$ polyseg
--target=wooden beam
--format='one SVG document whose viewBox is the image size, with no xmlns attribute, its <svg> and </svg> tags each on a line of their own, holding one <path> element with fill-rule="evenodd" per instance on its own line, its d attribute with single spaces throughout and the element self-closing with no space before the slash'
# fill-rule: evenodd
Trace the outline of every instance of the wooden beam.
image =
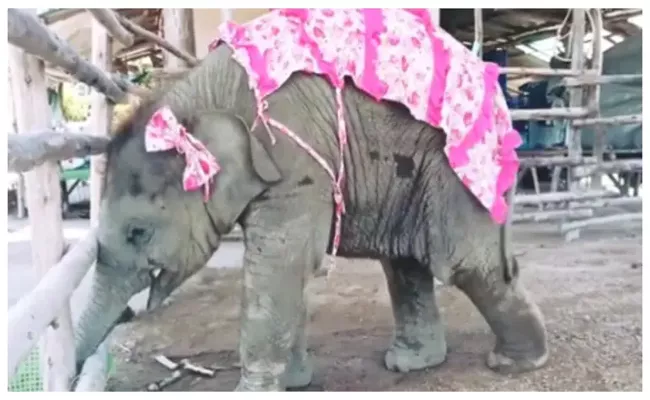
<svg viewBox="0 0 650 400">
<path fill-rule="evenodd" d="M 35 323 L 34 314 L 25 311 L 17 318 L 12 319 L 12 310 L 24 303 L 22 298 L 10 311 L 8 323 L 9 329 L 9 378 L 15 373 L 19 363 L 35 343 L 41 338 L 41 374 L 44 391 L 68 391 L 75 373 L 74 350 L 74 339 L 69 302 L 61 301 L 56 309 L 49 307 L 61 294 L 56 290 L 51 297 L 37 298 L 37 303 L 33 305 L 41 310 L 49 310 L 48 319 L 41 324 L 37 332 L 31 330 Z M 26 173 L 25 178 L 32 244 L 31 249 L 33 267 L 42 277 L 39 283 L 49 284 L 45 280 L 52 271 L 51 267 L 59 261 L 64 251 L 61 205 L 61 192 L 58 165 L 50 160 Z M 22 132 L 38 132 L 49 128 L 51 121 L 51 110 L 48 103 L 45 79 L 44 62 L 16 47 L 10 46 L 8 54 L 16 117 L 17 131 Z M 20 12 L 37 21 L 35 10 L 21 10 Z M 9 8 L 8 13 L 19 10 Z M 45 329 L 53 321 L 57 322 Z"/>
<path fill-rule="evenodd" d="M 543 120 L 566 119 L 570 119 L 583 118 L 589 116 L 589 111 L 583 107 L 571 107 L 567 108 L 532 109 L 518 109 L 510 110 L 510 114 L 513 121 L 518 120 Z"/>
<path fill-rule="evenodd" d="M 584 43 L 586 14 L 587 10 L 582 8 L 574 8 L 572 11 L 572 18 L 570 42 L 571 44 L 571 68 L 575 71 L 583 71 L 584 67 Z M 582 154 L 582 147 L 581 132 L 577 129 L 569 125 L 566 130 L 565 142 L 568 150 L 568 154 L 570 158 L 579 158 Z M 569 107 L 579 107 L 583 105 L 583 92 L 581 88 L 577 87 L 570 90 L 569 95 Z M 577 189 L 578 181 L 573 175 L 572 169 L 569 169 L 569 176 L 568 178 L 569 190 L 573 191 Z M 587 112 L 579 117 L 587 117 L 591 113 L 587 107 Z"/>
<path fill-rule="evenodd" d="M 563 76 L 568 76 L 572 77 L 575 76 L 588 75 L 590 72 L 577 71 L 570 69 L 544 68 L 515 67 L 514 67 L 500 67 L 500 74 L 507 74 L 517 76 Z"/>
<path fill-rule="evenodd" d="M 587 74 L 580 76 L 564 78 L 559 85 L 568 87 L 587 86 L 609 84 L 620 84 L 641 85 L 643 79 L 641 74 L 602 75 L 599 75 L 595 72 L 592 74 Z M 599 66 L 603 66 L 600 62 Z M 596 69 L 593 65 L 592 69 Z"/>
<path fill-rule="evenodd" d="M 126 101 L 126 93 L 108 76 L 96 67 L 86 61 L 67 43 L 51 33 L 45 25 L 35 15 L 20 9 L 8 8 L 8 39 L 9 43 L 22 49 L 29 53 L 64 69 L 78 80 L 90 86 L 103 93 L 113 101 L 119 103 Z"/>
<path fill-rule="evenodd" d="M 609 173 L 618 172 L 642 171 L 642 159 L 620 159 L 622 160 L 607 161 L 603 161 L 597 164 L 576 166 L 574 169 L 575 178 L 583 178 L 594 174 L 598 172 L 605 172 Z"/>
<path fill-rule="evenodd" d="M 92 15 L 107 31 L 112 37 L 127 47 L 134 45 L 134 36 L 121 25 L 116 16 L 116 14 L 113 10 L 104 8 L 88 8 L 88 10 Z"/>
<path fill-rule="evenodd" d="M 568 222 L 560 225 L 560 232 L 564 234 L 583 228 L 590 226 L 625 222 L 642 220 L 642 212 L 637 213 L 630 213 L 618 214 L 600 217 L 597 217 L 585 220 Z"/>
<path fill-rule="evenodd" d="M 55 23 L 61 21 L 68 19 L 83 12 L 85 9 L 75 8 L 63 8 L 46 12 L 45 14 L 39 17 L 46 25 L 50 25 Z"/>
<path fill-rule="evenodd" d="M 582 157 L 578 159 L 572 159 L 566 156 L 537 157 L 520 157 L 520 167 L 524 168 L 537 167 L 567 166 L 571 166 L 588 164 L 592 164 L 596 162 L 595 158 L 591 157 Z"/>
<path fill-rule="evenodd" d="M 194 31 L 193 10 L 189 8 L 165 8 L 162 10 L 163 22 L 163 30 L 165 39 L 173 46 L 177 49 L 186 53 L 192 56 L 196 54 L 195 48 Z M 165 69 L 177 69 L 190 66 L 193 66 L 186 61 L 176 57 L 170 57 L 170 53 L 164 53 L 165 63 Z"/>
<path fill-rule="evenodd" d="M 483 16 L 482 9 L 476 8 L 474 11 L 474 46 L 478 46 L 474 50 L 476 55 L 480 58 L 482 58 L 483 51 L 482 46 L 483 48 L 484 37 Z"/>
<path fill-rule="evenodd" d="M 37 342 L 40 335 L 55 319 L 60 327 L 61 319 L 56 317 L 69 307 L 69 301 L 70 297 L 85 275 L 96 258 L 97 250 L 97 238 L 95 230 L 91 230 L 87 237 L 73 246 L 59 262 L 53 264 L 31 292 L 24 296 L 8 310 L 8 340 L 10 344 L 8 352 L 8 375 L 10 380 L 23 359 Z M 67 356 L 71 358 L 74 366 L 75 347 L 70 348 L 59 348 L 59 351 L 68 351 Z M 41 223 L 38 228 L 45 233 L 49 230 L 45 223 Z M 49 385 L 45 385 L 45 391 L 52 390 Z M 69 390 L 70 384 L 64 389 Z M 48 365 L 48 360 L 43 365 Z"/>
<path fill-rule="evenodd" d="M 598 207 L 603 208 L 613 206 L 640 205 L 642 204 L 642 197 L 619 197 L 617 198 L 599 199 L 595 200 L 570 202 L 568 204 L 568 208 L 578 209 L 583 207 L 596 208 Z"/>
<path fill-rule="evenodd" d="M 601 10 L 599 8 L 587 9 L 587 15 L 592 24 L 592 47 L 591 68 L 596 74 L 601 75 L 603 67 L 603 22 Z M 606 133 L 602 125 L 597 125 L 594 130 L 594 139 L 593 154 L 599 164 L 603 162 L 604 155 L 607 142 Z M 601 85 L 586 87 L 587 101 L 587 108 L 594 113 L 595 118 L 600 116 L 600 101 Z M 596 189 L 602 189 L 602 174 L 599 168 L 594 171 L 592 178 L 592 186 Z M 580 169 L 573 169 L 573 174 L 578 177 Z M 571 124 L 573 129 L 578 129 L 582 125 Z"/>
<path fill-rule="evenodd" d="M 99 154 L 105 152 L 110 138 L 74 133 L 65 133 L 48 131 L 30 134 L 22 134 L 8 135 L 8 170 L 14 172 L 26 172 L 46 162 L 63 160 L 76 157 L 82 157 L 93 154 Z"/>
<path fill-rule="evenodd" d="M 530 212 L 519 212 L 513 215 L 513 222 L 540 222 L 561 219 L 565 219 L 588 218 L 593 216 L 593 209 L 570 209 L 550 210 Z"/>
<path fill-rule="evenodd" d="M 591 199 L 612 197 L 618 194 L 606 191 L 584 191 L 582 192 L 550 192 L 538 194 L 522 195 L 516 195 L 514 203 L 520 205 L 522 204 L 537 205 L 541 202 L 544 203 L 574 201 L 586 199 Z"/>
<path fill-rule="evenodd" d="M 200 62 L 198 59 L 184 51 L 175 47 L 168 42 L 157 35 L 141 27 L 122 16 L 117 16 L 123 26 L 134 34 L 142 37 L 158 45 L 172 54 L 182 59 L 191 66 L 196 66 Z"/>
<path fill-rule="evenodd" d="M 574 120 L 573 123 L 574 126 L 578 127 L 593 125 L 611 125 L 634 124 L 642 124 L 642 114 L 635 115 L 623 115 L 611 117 L 606 117 L 590 118 Z"/>
<path fill-rule="evenodd" d="M 98 21 L 93 19 L 91 27 L 91 62 L 99 68 L 106 70 L 110 70 L 112 63 L 112 40 L 104 26 Z M 106 166 L 106 154 L 96 154 L 91 157 L 90 180 L 90 214 L 91 226 L 97 226 L 99 223 L 99 213 L 101 196 L 103 189 L 104 178 Z M 108 138 L 110 133 L 111 124 L 113 113 L 113 108 L 100 93 L 91 93 L 91 111 L 90 118 L 91 132 L 99 137 Z"/>
</svg>

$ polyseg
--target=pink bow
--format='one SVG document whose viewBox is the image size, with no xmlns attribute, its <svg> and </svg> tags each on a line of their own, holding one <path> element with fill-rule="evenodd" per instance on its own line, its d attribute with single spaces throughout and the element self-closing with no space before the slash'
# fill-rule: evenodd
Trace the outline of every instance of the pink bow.
<svg viewBox="0 0 650 400">
<path fill-rule="evenodd" d="M 191 135 L 186 129 L 175 117 L 169 107 L 165 106 L 155 111 L 145 129 L 145 147 L 148 152 L 169 150 L 174 148 L 180 153 L 185 155 L 186 165 L 183 176 L 183 188 L 187 191 L 197 190 L 204 185 L 204 201 L 208 200 L 210 193 L 210 185 L 212 178 L 219 172 L 220 167 L 213 155 L 208 151 L 202 143 Z"/>
</svg>

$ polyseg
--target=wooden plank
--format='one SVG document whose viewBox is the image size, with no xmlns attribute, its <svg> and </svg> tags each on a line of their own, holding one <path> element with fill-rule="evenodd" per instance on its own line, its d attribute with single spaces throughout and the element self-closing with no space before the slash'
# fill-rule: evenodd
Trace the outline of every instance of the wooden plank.
<svg viewBox="0 0 650 400">
<path fill-rule="evenodd" d="M 64 69 L 78 80 L 90 86 L 103 93 L 113 101 L 117 103 L 126 102 L 126 93 L 108 76 L 92 64 L 86 61 L 67 43 L 49 31 L 47 27 L 35 15 L 20 9 L 8 8 L 8 39 L 9 43 L 22 49 L 27 52 Z"/>
<path fill-rule="evenodd" d="M 196 66 L 200 61 L 195 57 L 183 50 L 179 49 L 157 35 L 143 28 L 124 17 L 118 15 L 118 18 L 123 26 L 134 34 L 142 37 L 158 45 L 172 54 L 181 59 L 191 66 Z"/>
<path fill-rule="evenodd" d="M 107 31 L 113 38 L 128 47 L 132 46 L 134 43 L 134 36 L 122 26 L 118 20 L 114 11 L 110 9 L 102 8 L 88 8 L 88 10 L 92 15 Z"/>
<path fill-rule="evenodd" d="M 44 321 L 36 333 L 29 329 L 18 329 L 32 327 L 34 314 L 24 313 L 17 320 L 10 317 L 8 322 L 9 330 L 8 340 L 10 352 L 9 374 L 13 376 L 19 363 L 39 338 L 39 334 L 55 319 L 56 323 L 46 329 L 41 338 L 41 373 L 44 391 L 68 391 L 75 373 L 74 350 L 74 341 L 69 302 L 64 299 L 59 302 L 60 306 L 55 309 L 51 308 L 52 303 L 58 300 L 47 298 L 38 298 L 37 308 L 51 311 L 49 318 Z M 59 261 L 64 251 L 64 241 L 62 225 L 61 190 L 59 182 L 59 171 L 57 162 L 48 161 L 26 173 L 25 178 L 32 244 L 31 248 L 33 268 L 43 276 L 41 284 L 51 271 L 51 267 Z M 37 132 L 50 128 L 51 112 L 47 99 L 44 62 L 16 47 L 9 46 L 9 66 L 12 79 L 17 128 L 19 132 Z M 23 10 L 22 13 L 37 20 L 35 10 Z M 62 294 L 55 292 L 54 297 Z"/>
<path fill-rule="evenodd" d="M 50 332 L 55 330 L 46 327 L 56 320 L 60 327 L 62 320 L 56 316 L 61 314 L 62 310 L 69 309 L 69 299 L 87 272 L 91 264 L 95 261 L 97 252 L 97 238 L 95 230 L 91 230 L 87 237 L 73 246 L 59 262 L 53 264 L 31 292 L 21 298 L 8 312 L 8 363 L 8 375 L 10 380 L 15 373 L 20 363 L 37 342 L 40 334 L 47 328 Z M 75 355 L 74 343 L 71 349 L 66 345 L 58 351 L 67 351 L 66 355 L 71 359 L 74 373 Z M 45 384 L 45 390 L 68 390 L 69 384 L 64 388 L 59 387 L 53 388 L 51 384 Z M 43 231 L 48 231 L 46 224 L 41 223 L 38 228 Z M 46 360 L 45 365 L 50 361 Z M 43 382 L 48 383 L 49 379 Z"/>
<path fill-rule="evenodd" d="M 109 142 L 109 137 L 102 138 L 90 135 L 72 133 L 50 132 L 39 132 L 41 133 L 8 135 L 8 170 L 14 172 L 25 172 L 48 161 L 56 161 L 93 154 L 99 154 L 105 151 Z"/>
</svg>

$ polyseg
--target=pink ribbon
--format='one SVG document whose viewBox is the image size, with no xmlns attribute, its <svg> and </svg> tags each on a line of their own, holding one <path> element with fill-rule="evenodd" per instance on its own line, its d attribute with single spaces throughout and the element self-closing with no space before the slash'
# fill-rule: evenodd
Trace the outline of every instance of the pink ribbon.
<svg viewBox="0 0 650 400">
<path fill-rule="evenodd" d="M 204 201 L 207 201 L 210 195 L 210 186 L 212 179 L 219 171 L 220 167 L 215 158 L 205 147 L 202 143 L 190 134 L 186 129 L 176 118 L 169 107 L 165 106 L 155 111 L 145 129 L 145 147 L 147 152 L 164 151 L 175 149 L 185 156 L 186 165 L 183 175 L 183 187 L 186 192 L 196 190 L 204 186 Z"/>
</svg>

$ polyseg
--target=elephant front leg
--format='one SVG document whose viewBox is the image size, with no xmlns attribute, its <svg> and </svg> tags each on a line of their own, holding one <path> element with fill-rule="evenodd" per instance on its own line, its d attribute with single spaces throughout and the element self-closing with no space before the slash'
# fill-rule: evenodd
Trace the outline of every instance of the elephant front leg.
<svg viewBox="0 0 650 400">
<path fill-rule="evenodd" d="M 382 260 L 391 298 L 395 322 L 395 333 L 393 341 L 385 356 L 386 367 L 391 370 L 402 372 L 421 369 L 441 364 L 446 358 L 447 349 L 443 324 L 440 317 L 435 298 L 433 277 L 429 268 L 412 259 Z"/>
<path fill-rule="evenodd" d="M 304 328 L 306 321 L 306 307 L 304 299 L 304 291 L 307 279 L 321 259 L 326 245 L 328 225 L 319 228 L 320 224 L 313 225 L 316 219 L 307 213 L 295 217 L 288 212 L 278 213 L 277 208 L 270 211 L 257 210 L 253 212 L 255 220 L 249 220 L 245 229 L 246 250 L 244 258 L 244 292 L 242 298 L 242 311 L 240 339 L 240 354 L 242 365 L 241 377 L 237 389 L 243 391 L 279 391 L 291 387 L 301 387 L 311 383 L 312 369 L 308 356 Z M 323 238 L 322 243 L 317 243 L 319 238 Z M 293 210 L 299 209 L 294 205 Z"/>
<path fill-rule="evenodd" d="M 284 378 L 285 388 L 302 388 L 307 386 L 311 383 L 313 376 L 313 363 L 307 349 L 307 339 L 306 324 L 307 312 L 305 307 L 303 307 L 299 319 L 294 344 L 291 350 L 291 354 Z"/>
</svg>

